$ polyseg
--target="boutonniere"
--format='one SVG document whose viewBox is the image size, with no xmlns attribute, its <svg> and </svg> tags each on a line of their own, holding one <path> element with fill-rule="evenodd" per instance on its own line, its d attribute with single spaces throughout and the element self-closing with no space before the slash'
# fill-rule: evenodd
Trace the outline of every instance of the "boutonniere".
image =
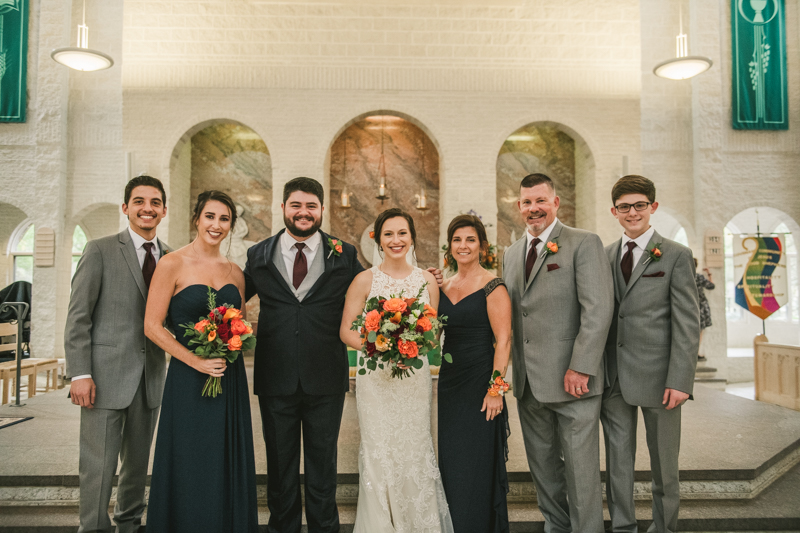
<svg viewBox="0 0 800 533">
<path fill-rule="evenodd" d="M 166 248 L 165 247 L 162 251 L 162 256 L 164 256 L 171 252 L 171 250 Z"/>
<path fill-rule="evenodd" d="M 332 255 L 339 256 L 342 252 L 342 245 L 340 240 L 336 239 L 328 238 L 327 243 L 330 249 L 329 253 L 327 257 L 328 259 Z"/>
<path fill-rule="evenodd" d="M 545 256 L 547 255 L 556 254 L 559 250 L 559 246 L 556 238 L 553 240 L 547 242 L 543 251 Z"/>
<path fill-rule="evenodd" d="M 660 247 L 662 243 L 656 243 L 653 248 L 648 251 L 648 259 L 645 263 L 649 263 L 650 261 L 657 262 L 661 259 L 662 253 Z"/>
</svg>

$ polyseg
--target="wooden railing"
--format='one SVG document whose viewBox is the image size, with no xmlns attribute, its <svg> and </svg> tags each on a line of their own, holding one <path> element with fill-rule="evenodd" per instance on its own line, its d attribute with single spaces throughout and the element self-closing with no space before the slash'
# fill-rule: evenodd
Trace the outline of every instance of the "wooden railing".
<svg viewBox="0 0 800 533">
<path fill-rule="evenodd" d="M 755 364 L 755 382 L 756 400 L 771 403 L 800 411 L 800 346 L 770 344 L 765 335 L 758 335 L 754 340 Z"/>
</svg>

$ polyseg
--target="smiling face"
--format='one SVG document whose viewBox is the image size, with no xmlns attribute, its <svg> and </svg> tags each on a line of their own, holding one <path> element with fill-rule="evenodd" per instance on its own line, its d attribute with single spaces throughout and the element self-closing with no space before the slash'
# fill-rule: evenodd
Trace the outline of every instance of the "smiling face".
<svg viewBox="0 0 800 533">
<path fill-rule="evenodd" d="M 231 228 L 231 213 L 228 207 L 221 202 L 214 200 L 209 200 L 203 207 L 200 215 L 196 222 L 197 238 L 211 245 L 219 245 L 228 234 Z"/>
<path fill-rule="evenodd" d="M 536 238 L 555 220 L 560 203 L 559 197 L 555 195 L 555 191 L 546 183 L 541 183 L 533 187 L 520 187 L 520 198 L 518 202 L 518 207 L 529 232 Z"/>
<path fill-rule="evenodd" d="M 413 243 L 409 225 L 405 218 L 401 217 L 393 217 L 384 222 L 381 229 L 380 240 L 380 245 L 384 253 L 387 258 L 404 258 Z"/>
<path fill-rule="evenodd" d="M 122 211 L 128 217 L 130 228 L 138 234 L 147 240 L 152 240 L 155 236 L 157 227 L 166 215 L 166 207 L 163 202 L 163 198 L 161 192 L 155 187 L 142 185 L 135 187 L 132 191 L 127 204 L 122 204 Z"/>
<path fill-rule="evenodd" d="M 451 252 L 454 259 L 460 267 L 468 265 L 474 262 L 479 262 L 482 249 L 480 240 L 476 230 L 472 226 L 467 226 L 456 230 L 450 243 Z"/>
<path fill-rule="evenodd" d="M 615 206 L 611 208 L 611 212 L 625 230 L 625 234 L 632 239 L 636 239 L 647 231 L 650 227 L 650 216 L 657 211 L 658 203 L 654 202 L 641 211 L 636 210 L 633 205 L 639 202 L 649 203 L 647 196 L 638 194 L 627 194 L 620 197 L 615 201 Z M 632 206 L 627 213 L 621 213 L 616 207 L 623 204 Z"/>
<path fill-rule="evenodd" d="M 306 239 L 318 231 L 322 223 L 322 219 L 324 208 L 316 195 L 300 191 L 293 191 L 282 206 L 284 218 L 284 222 L 288 232 L 298 240 L 302 240 Z"/>
</svg>

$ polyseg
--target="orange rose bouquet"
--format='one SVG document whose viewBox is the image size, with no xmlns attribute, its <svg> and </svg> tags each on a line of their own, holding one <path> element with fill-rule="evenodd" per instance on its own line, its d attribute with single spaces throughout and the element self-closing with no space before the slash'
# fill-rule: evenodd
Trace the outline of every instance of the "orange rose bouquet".
<svg viewBox="0 0 800 533">
<path fill-rule="evenodd" d="M 187 323 L 180 326 L 185 329 L 184 336 L 193 337 L 188 341 L 189 346 L 197 345 L 192 351 L 196 355 L 203 358 L 224 358 L 230 363 L 234 363 L 242 351 L 254 348 L 256 343 L 251 324 L 243 319 L 241 311 L 228 304 L 216 306 L 216 295 L 209 286 L 208 291 L 208 304 L 209 312 L 206 317 L 201 317 L 195 324 Z M 201 393 L 202 396 L 215 397 L 222 392 L 221 378 L 209 376 Z"/>
<path fill-rule="evenodd" d="M 363 375 L 377 369 L 391 368 L 392 377 L 407 377 L 417 369 L 421 369 L 424 365 L 422 357 L 429 357 L 434 365 L 440 365 L 442 357 L 449 362 L 453 361 L 449 353 L 443 355 L 437 337 L 447 317 L 439 317 L 433 308 L 419 299 L 426 287 L 423 286 L 415 298 L 403 298 L 403 295 L 386 297 L 379 296 L 371 299 L 366 303 L 364 313 L 353 322 L 351 329 L 361 332 L 363 344 L 362 354 L 359 360 L 359 374 Z M 409 369 L 399 368 L 400 363 Z"/>
</svg>

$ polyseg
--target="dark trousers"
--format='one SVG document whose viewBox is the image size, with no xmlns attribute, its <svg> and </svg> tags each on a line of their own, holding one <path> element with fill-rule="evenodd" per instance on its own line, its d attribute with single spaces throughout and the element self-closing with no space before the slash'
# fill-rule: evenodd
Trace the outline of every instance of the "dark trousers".
<svg viewBox="0 0 800 533">
<path fill-rule="evenodd" d="M 303 445 L 306 516 L 309 533 L 337 533 L 340 527 L 338 509 L 336 503 L 337 473 L 337 443 L 346 392 L 332 395 L 312 395 L 304 393 L 299 386 L 294 394 L 287 396 L 259 396 L 263 433 L 266 446 L 268 474 L 268 505 L 270 512 L 268 531 L 272 533 L 300 533 L 302 510 L 300 482 L 301 432 Z"/>
</svg>

